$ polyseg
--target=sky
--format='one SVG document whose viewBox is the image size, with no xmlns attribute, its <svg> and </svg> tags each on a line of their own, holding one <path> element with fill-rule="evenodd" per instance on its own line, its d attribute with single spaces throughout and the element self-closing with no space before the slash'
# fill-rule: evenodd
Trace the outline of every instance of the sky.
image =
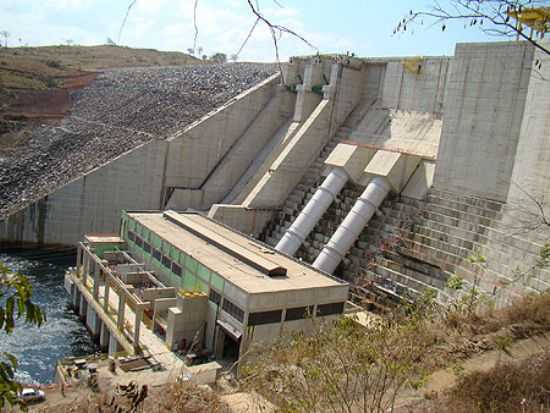
<svg viewBox="0 0 550 413">
<path fill-rule="evenodd" d="M 283 35 L 279 41 L 281 60 L 293 55 L 313 54 L 317 51 L 324 53 L 344 53 L 348 51 L 362 57 L 452 55 L 456 43 L 493 40 L 474 28 L 465 29 L 462 23 L 451 24 L 444 33 L 439 27 L 429 25 L 409 27 L 406 33 L 393 36 L 393 29 L 398 21 L 412 9 L 428 9 L 431 0 L 257 0 L 262 13 L 274 23 L 286 26 L 303 36 L 317 48 L 313 49 L 291 35 Z M 63 44 L 70 39 L 76 44 L 85 45 L 104 44 L 108 37 L 120 45 L 161 50 L 184 51 L 193 47 L 194 28 L 193 23 L 193 0 L 138 0 L 128 17 L 126 25 L 119 39 L 119 30 L 130 0 L 0 0 L 0 31 L 6 30 L 10 33 L 9 44 L 14 46 L 27 44 L 31 46 Z M 197 11 L 198 36 L 197 47 L 201 46 L 204 54 L 225 53 L 229 56 L 236 53 L 256 19 L 248 7 L 247 0 L 199 0 Z M 275 61 L 275 51 L 269 30 L 260 22 L 246 46 L 239 56 L 239 60 L 256 61 Z"/>
</svg>

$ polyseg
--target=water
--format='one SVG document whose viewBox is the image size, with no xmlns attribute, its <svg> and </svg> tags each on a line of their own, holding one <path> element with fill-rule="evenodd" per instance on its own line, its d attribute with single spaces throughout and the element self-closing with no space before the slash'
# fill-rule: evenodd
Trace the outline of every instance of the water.
<svg viewBox="0 0 550 413">
<path fill-rule="evenodd" d="M 0 331 L 0 352 L 7 351 L 18 357 L 19 365 L 17 372 L 17 379 L 25 383 L 49 383 L 55 380 L 55 364 L 58 359 L 70 356 L 80 356 L 96 352 L 98 348 L 85 327 L 78 317 L 69 307 L 70 299 L 63 286 L 64 274 L 67 268 L 74 265 L 75 257 L 65 258 L 51 262 L 27 258 L 23 255 L 14 255 L 0 254 L 0 258 L 10 269 L 18 271 L 28 276 L 33 286 L 33 301 L 41 307 L 46 314 L 47 320 L 45 324 L 39 328 L 26 325 L 22 322 L 18 322 L 13 333 L 8 336 Z"/>
</svg>

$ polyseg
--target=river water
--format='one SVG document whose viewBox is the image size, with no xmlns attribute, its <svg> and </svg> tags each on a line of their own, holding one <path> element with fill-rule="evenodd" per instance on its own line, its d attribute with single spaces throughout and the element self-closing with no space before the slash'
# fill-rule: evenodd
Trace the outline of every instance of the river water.
<svg viewBox="0 0 550 413">
<path fill-rule="evenodd" d="M 55 364 L 58 359 L 69 356 L 81 356 L 99 351 L 84 325 L 69 307 L 70 299 L 63 286 L 64 274 L 67 267 L 75 265 L 75 256 L 52 259 L 45 258 L 36 259 L 37 254 L 28 253 L 22 254 L 0 254 L 0 259 L 11 269 L 27 275 L 33 286 L 33 301 L 40 306 L 46 314 L 47 320 L 45 324 L 39 328 L 29 326 L 21 322 L 17 323 L 14 331 L 10 336 L 0 331 L 0 352 L 8 351 L 18 358 L 19 364 L 16 377 L 21 381 L 27 383 L 49 383 L 55 380 Z"/>
</svg>

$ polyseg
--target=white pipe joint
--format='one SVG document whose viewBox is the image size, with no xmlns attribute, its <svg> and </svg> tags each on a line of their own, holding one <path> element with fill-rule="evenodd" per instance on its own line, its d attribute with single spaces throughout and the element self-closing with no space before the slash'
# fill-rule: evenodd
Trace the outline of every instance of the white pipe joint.
<svg viewBox="0 0 550 413">
<path fill-rule="evenodd" d="M 293 256 L 310 233 L 342 189 L 350 177 L 343 168 L 335 167 L 331 171 L 298 216 L 285 233 L 275 248 L 277 251 Z"/>
<path fill-rule="evenodd" d="M 391 190 L 391 187 L 386 178 L 377 176 L 370 181 L 366 188 L 324 248 L 314 262 L 313 267 L 331 274 L 336 268 L 347 252 L 351 247 Z"/>
</svg>

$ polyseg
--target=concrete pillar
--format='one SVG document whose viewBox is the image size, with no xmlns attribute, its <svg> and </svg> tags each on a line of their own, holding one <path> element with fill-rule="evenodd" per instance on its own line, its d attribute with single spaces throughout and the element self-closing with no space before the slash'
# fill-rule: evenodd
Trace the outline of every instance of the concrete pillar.
<svg viewBox="0 0 550 413">
<path fill-rule="evenodd" d="M 108 354 L 111 355 L 112 355 L 122 350 L 122 348 L 119 344 L 114 334 L 110 334 L 109 341 L 108 350 Z"/>
<path fill-rule="evenodd" d="M 326 178 L 292 224 L 285 233 L 282 238 L 276 246 L 275 249 L 287 255 L 293 256 L 329 207 L 349 179 L 348 173 L 342 168 L 335 166 Z"/>
<path fill-rule="evenodd" d="M 109 309 L 109 299 L 110 287 L 107 277 L 105 280 L 104 296 L 104 300 L 103 307 L 106 314 L 108 315 Z"/>
<path fill-rule="evenodd" d="M 110 333 L 107 327 L 106 327 L 105 323 L 101 322 L 100 331 L 100 346 L 101 350 L 107 350 L 109 346 L 110 337 Z"/>
<path fill-rule="evenodd" d="M 82 247 L 79 245 L 77 249 L 77 254 L 76 267 L 77 273 L 81 270 L 82 264 Z"/>
<path fill-rule="evenodd" d="M 94 278 L 93 295 L 95 300 L 98 301 L 99 294 L 100 278 L 100 268 L 98 264 L 97 263 L 94 265 L 93 280 Z"/>
<path fill-rule="evenodd" d="M 141 323 L 143 315 L 143 310 L 140 306 L 136 307 L 135 317 L 134 330 L 134 335 L 133 339 L 134 343 L 134 347 L 138 347 L 139 345 L 140 331 Z"/>
<path fill-rule="evenodd" d="M 89 269 L 89 262 L 90 258 L 88 253 L 86 251 L 85 255 L 84 253 L 83 262 L 82 281 L 85 287 L 87 287 L 87 285 L 86 285 Z"/>
<path fill-rule="evenodd" d="M 79 312 L 81 296 L 80 292 L 76 286 L 76 284 L 73 289 L 72 304 L 75 311 L 76 312 L 78 313 Z"/>
<path fill-rule="evenodd" d="M 331 274 L 336 268 L 349 249 L 357 239 L 359 235 L 367 224 L 378 208 L 391 190 L 391 186 L 387 179 L 383 177 L 377 176 L 371 180 L 348 214 L 314 262 L 313 267 Z"/>
<path fill-rule="evenodd" d="M 79 315 L 81 319 L 85 321 L 86 319 L 88 307 L 88 304 L 83 294 L 80 294 L 80 298 Z"/>
<path fill-rule="evenodd" d="M 98 315 L 94 309 L 91 305 L 88 305 L 88 307 L 86 319 L 86 324 L 92 335 L 92 336 L 97 337 L 100 333 L 100 325 L 101 321 Z"/>
<path fill-rule="evenodd" d="M 117 327 L 122 330 L 124 328 L 125 310 L 125 297 L 123 291 L 119 292 L 118 310 L 117 321 Z"/>
<path fill-rule="evenodd" d="M 314 60 L 307 63 L 305 67 L 303 83 L 296 88 L 298 92 L 293 120 L 297 122 L 305 121 L 322 99 L 322 97 L 312 92 L 312 86 L 314 86 L 322 83 L 323 64 Z"/>
</svg>

